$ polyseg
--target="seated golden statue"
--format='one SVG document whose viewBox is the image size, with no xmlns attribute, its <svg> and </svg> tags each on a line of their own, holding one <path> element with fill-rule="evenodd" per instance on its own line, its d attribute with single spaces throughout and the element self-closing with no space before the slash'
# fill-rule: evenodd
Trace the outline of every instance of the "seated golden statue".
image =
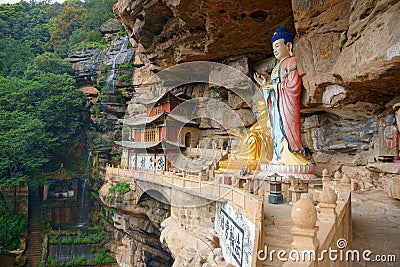
<svg viewBox="0 0 400 267">
<path fill-rule="evenodd" d="M 260 100 L 257 106 L 258 118 L 259 120 L 248 129 L 247 134 L 244 134 L 235 129 L 230 131 L 230 134 L 237 136 L 240 140 L 238 147 L 229 154 L 227 160 L 223 160 L 219 162 L 219 170 L 223 171 L 236 170 L 240 170 L 244 168 L 248 168 L 252 170 L 256 170 L 259 169 L 259 164 L 267 164 L 272 158 L 273 145 L 266 107 L 264 100 Z"/>
</svg>

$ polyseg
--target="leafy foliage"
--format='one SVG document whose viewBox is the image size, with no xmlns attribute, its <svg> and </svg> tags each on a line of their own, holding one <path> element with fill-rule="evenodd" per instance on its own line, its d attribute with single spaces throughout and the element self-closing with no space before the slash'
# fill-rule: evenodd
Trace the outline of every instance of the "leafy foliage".
<svg viewBox="0 0 400 267">
<path fill-rule="evenodd" d="M 27 65 L 28 65 L 34 57 L 34 54 L 31 48 L 25 44 L 22 44 L 18 41 L 9 38 L 0 39 L 0 75 L 5 76 L 9 76 L 7 75 L 22 77 Z"/>
<path fill-rule="evenodd" d="M 20 248 L 20 239 L 22 231 L 27 230 L 27 219 L 22 215 L 11 212 L 5 205 L 1 205 L 0 210 L 2 214 L 0 217 L 0 248 L 3 250 L 14 250 Z"/>
<path fill-rule="evenodd" d="M 106 254 L 106 250 L 105 249 L 101 249 L 97 254 L 95 259 L 96 261 L 96 263 L 101 264 L 111 263 L 115 263 L 116 261 L 115 259 L 111 257 Z"/>
<path fill-rule="evenodd" d="M 121 194 L 124 194 L 130 191 L 130 189 L 129 185 L 125 182 L 117 182 L 117 183 L 109 188 L 109 193 L 113 193 L 117 192 Z"/>
<path fill-rule="evenodd" d="M 54 21 L 54 28 L 51 34 L 51 38 L 50 40 L 53 46 L 56 53 L 62 56 L 66 56 L 68 52 L 69 46 L 68 40 L 72 33 L 76 30 L 82 27 L 83 23 L 83 19 L 82 14 L 85 13 L 86 9 L 79 7 L 77 8 L 72 5 L 67 5 L 57 16 Z"/>
<path fill-rule="evenodd" d="M 28 113 L 19 111 L 12 112 L 8 111 L 0 110 L 0 186 L 16 186 L 25 181 L 31 180 L 39 181 L 41 177 L 41 171 L 42 167 L 49 159 L 47 151 L 48 147 L 44 123 L 39 119 Z"/>
<path fill-rule="evenodd" d="M 27 66 L 27 69 L 24 74 L 25 78 L 31 79 L 42 74 L 50 73 L 55 74 L 66 74 L 71 73 L 72 68 L 70 63 L 63 60 L 52 53 L 47 52 L 40 55 L 36 56 L 31 64 Z"/>
<path fill-rule="evenodd" d="M 21 182 L 26 181 L 30 184 L 37 184 L 42 182 L 42 171 L 59 156 L 62 147 L 66 147 L 85 130 L 82 113 L 84 109 L 85 99 L 81 92 L 75 90 L 75 81 L 69 74 L 72 70 L 70 63 L 62 60 L 61 56 L 67 56 L 70 48 L 79 45 L 105 43 L 98 29 L 101 24 L 113 17 L 112 8 L 116 0 L 68 0 L 61 4 L 45 0 L 30 0 L 14 4 L 0 4 L 0 187 L 17 185 Z M 103 130 L 107 130 L 110 126 L 104 122 L 99 124 Z"/>
<path fill-rule="evenodd" d="M 60 147 L 69 143 L 81 130 L 83 126 L 81 111 L 84 105 L 84 97 L 79 91 L 75 90 L 74 81 L 69 75 L 44 72 L 34 68 L 35 63 L 30 70 L 30 80 L 14 77 L 0 77 L 0 185 L 17 185 L 22 181 L 27 181 L 31 183 L 36 183 L 40 182 L 43 166 L 50 160 L 53 155 L 57 154 Z M 52 72 L 57 72 L 56 67 Z"/>
<path fill-rule="evenodd" d="M 77 47 L 78 44 L 87 43 L 94 43 L 97 45 L 102 43 L 102 36 L 99 30 L 101 24 L 114 17 L 112 8 L 117 0 L 87 0 L 85 1 L 73 0 L 66 1 L 62 4 L 57 3 L 51 4 L 51 1 L 39 0 L 30 0 L 15 4 L 0 4 L 0 39 L 10 39 L 18 41 L 20 45 L 28 47 L 36 54 L 55 51 L 59 55 L 66 56 L 70 48 Z"/>
<path fill-rule="evenodd" d="M 117 80 L 120 82 L 129 82 L 129 80 L 130 80 L 128 75 L 127 74 L 123 74 L 119 76 L 118 76 Z"/>
</svg>

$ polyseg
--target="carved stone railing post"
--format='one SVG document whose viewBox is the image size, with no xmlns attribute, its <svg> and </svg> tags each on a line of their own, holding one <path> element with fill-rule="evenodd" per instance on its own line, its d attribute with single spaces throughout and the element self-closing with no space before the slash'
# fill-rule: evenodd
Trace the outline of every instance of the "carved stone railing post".
<svg viewBox="0 0 400 267">
<path fill-rule="evenodd" d="M 250 192 L 250 180 L 245 180 L 247 181 L 243 184 L 243 188 L 245 192 Z"/>
<path fill-rule="evenodd" d="M 347 174 L 343 174 L 342 177 L 341 182 L 341 186 L 342 190 L 346 191 L 350 191 L 351 187 L 351 181 L 349 177 L 348 178 Z"/>
<path fill-rule="evenodd" d="M 315 207 L 311 199 L 309 199 L 306 195 L 302 195 L 301 199 L 294 204 L 291 211 L 291 216 L 294 226 L 290 231 L 293 237 L 293 240 L 291 244 L 291 249 L 299 251 L 312 250 L 316 253 L 319 243 L 317 236 L 318 227 L 316 226 L 317 212 Z"/>
<path fill-rule="evenodd" d="M 323 168 L 322 175 L 323 188 L 325 188 L 330 181 L 330 177 L 329 172 L 326 168 L 324 170 Z"/>
<path fill-rule="evenodd" d="M 265 195 L 265 191 L 261 189 L 262 190 L 258 190 L 258 197 L 259 201 L 264 201 Z"/>
<path fill-rule="evenodd" d="M 319 205 L 320 211 L 318 218 L 319 220 L 324 221 L 335 221 L 337 216 L 336 211 L 336 206 L 337 196 L 335 192 L 329 187 L 325 187 L 322 192 L 319 196 L 319 201 L 320 201 Z"/>
<path fill-rule="evenodd" d="M 342 178 L 342 174 L 338 171 L 336 171 L 334 175 L 334 185 L 337 186 L 340 184 Z"/>
</svg>

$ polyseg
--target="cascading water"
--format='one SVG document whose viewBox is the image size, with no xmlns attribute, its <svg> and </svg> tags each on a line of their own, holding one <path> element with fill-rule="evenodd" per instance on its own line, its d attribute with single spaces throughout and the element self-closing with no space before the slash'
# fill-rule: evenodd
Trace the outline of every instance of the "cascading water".
<svg viewBox="0 0 400 267">
<path fill-rule="evenodd" d="M 117 54 L 114 56 L 110 72 L 112 73 L 107 77 L 106 82 L 106 92 L 109 93 L 115 93 L 115 82 L 118 72 L 118 62 L 120 57 L 122 53 L 126 50 L 128 41 L 128 36 L 124 36 L 123 38 L 115 42 L 114 46 L 120 45 L 120 49 L 119 49 Z M 108 53 L 110 53 L 111 49 L 110 49 Z"/>
<path fill-rule="evenodd" d="M 80 197 L 81 197 L 80 204 L 78 212 L 79 212 L 79 221 L 77 225 L 75 225 L 79 228 L 82 227 L 86 225 L 87 217 L 86 219 L 87 214 L 87 210 L 88 204 L 86 198 L 87 185 L 89 181 L 85 174 L 85 178 L 84 178 L 81 192 Z"/>
</svg>

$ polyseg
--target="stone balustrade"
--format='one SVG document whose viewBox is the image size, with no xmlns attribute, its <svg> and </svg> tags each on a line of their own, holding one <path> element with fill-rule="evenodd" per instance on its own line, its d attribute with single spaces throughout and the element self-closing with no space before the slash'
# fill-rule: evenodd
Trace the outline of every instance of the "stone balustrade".
<svg viewBox="0 0 400 267">
<path fill-rule="evenodd" d="M 332 181 L 327 173 L 324 169 L 323 176 L 324 189 L 319 196 L 319 203 L 316 208 L 310 198 L 303 195 L 300 200 L 296 202 L 292 209 L 292 219 L 295 226 L 292 228 L 291 232 L 293 239 L 291 246 L 292 251 L 296 251 L 300 253 L 292 255 L 306 255 L 305 259 L 298 261 L 290 260 L 282 265 L 286 267 L 293 266 L 346 266 L 351 265 L 351 261 L 346 261 L 346 257 L 353 257 L 352 253 L 346 253 L 351 248 L 352 238 L 351 196 L 350 191 L 350 183 L 347 175 L 336 172 Z M 338 258 L 335 262 L 331 262 L 328 251 L 336 249 Z M 314 260 L 309 260 L 308 253 L 315 254 Z M 339 259 L 340 252 L 344 255 L 343 261 Z M 305 250 L 306 253 L 302 254 Z"/>
<path fill-rule="evenodd" d="M 262 238 L 263 234 L 263 220 L 264 212 L 263 208 L 264 196 L 264 191 L 260 190 L 257 195 L 249 193 L 249 186 L 244 186 L 244 189 L 241 189 L 234 184 L 233 185 L 225 184 L 223 180 L 224 176 L 216 176 L 215 179 L 210 181 L 204 180 L 204 175 L 193 175 L 186 172 L 179 172 L 173 171 L 169 172 L 163 171 L 139 170 L 132 170 L 117 168 L 110 166 L 106 166 L 106 173 L 105 178 L 113 183 L 118 182 L 125 182 L 129 184 L 131 188 L 135 188 L 137 182 L 143 181 L 149 183 L 154 183 L 162 186 L 175 188 L 183 192 L 202 197 L 210 200 L 221 201 L 226 201 L 250 221 L 254 223 L 255 227 L 254 251 L 258 251 L 261 247 L 263 242 Z M 253 253 L 252 266 L 260 266 L 257 257 L 257 253 Z"/>
<path fill-rule="evenodd" d="M 175 172 L 143 170 L 133 170 L 111 167 L 113 166 L 106 166 L 106 178 L 113 182 L 124 182 L 131 184 L 136 180 L 151 182 L 163 186 L 174 187 L 186 192 L 212 200 L 223 201 L 227 201 L 242 214 L 251 221 L 254 222 L 259 212 L 259 207 L 262 201 L 258 196 L 250 193 L 246 190 L 243 190 L 232 185 L 223 184 L 222 177 L 218 177 L 214 180 L 210 181 L 206 181 L 201 178 L 201 176 L 189 174 L 185 172 Z"/>
<path fill-rule="evenodd" d="M 291 215 L 295 226 L 290 230 L 293 237 L 291 248 L 296 251 L 313 251 L 317 258 L 325 251 L 332 249 L 338 249 L 337 244 L 338 240 L 346 240 L 347 246 L 343 248 L 344 254 L 351 245 L 351 204 L 350 183 L 347 175 L 336 172 L 333 179 L 330 179 L 328 172 L 323 171 L 323 191 L 319 194 L 317 207 L 315 207 L 310 196 L 304 196 L 294 204 Z M 264 193 L 261 189 L 257 195 L 250 193 L 247 185 L 240 188 L 234 184 L 225 184 L 222 176 L 216 175 L 214 180 L 205 180 L 203 175 L 195 175 L 185 172 L 167 171 L 131 170 L 106 166 L 106 178 L 113 182 L 128 182 L 133 189 L 136 185 L 136 181 L 142 181 L 176 189 L 180 191 L 215 201 L 226 201 L 248 219 L 255 224 L 256 230 L 254 251 L 258 251 L 263 242 L 263 209 Z M 298 262 L 288 261 L 282 266 L 331 266 L 326 252 L 324 261 L 306 261 Z M 253 266 L 259 266 L 256 253 L 253 254 Z M 336 262 L 334 266 L 346 266 L 348 262 Z"/>
</svg>

